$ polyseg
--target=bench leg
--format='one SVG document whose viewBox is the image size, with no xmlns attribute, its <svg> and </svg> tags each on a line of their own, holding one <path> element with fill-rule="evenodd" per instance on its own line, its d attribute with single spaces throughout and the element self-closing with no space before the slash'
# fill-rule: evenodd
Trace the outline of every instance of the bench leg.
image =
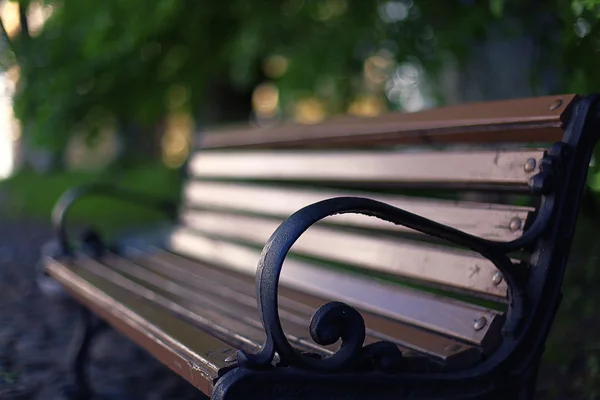
<svg viewBox="0 0 600 400">
<path fill-rule="evenodd" d="M 536 391 L 539 366 L 539 360 L 535 367 L 534 367 L 529 371 L 529 375 L 524 384 L 519 394 L 518 400 L 530 400 L 534 399 Z"/>
<path fill-rule="evenodd" d="M 539 366 L 539 362 L 534 366 L 530 367 L 519 379 L 514 378 L 516 382 L 514 386 L 500 394 L 499 398 L 503 399 L 520 400 L 534 400 L 537 384 L 537 378 Z"/>
<path fill-rule="evenodd" d="M 71 341 L 68 358 L 68 371 L 69 375 L 67 384 L 63 391 L 64 399 L 73 400 L 86 400 L 93 398 L 93 392 L 91 388 L 86 370 L 89 358 L 89 352 L 94 336 L 107 326 L 102 322 L 98 320 L 90 311 L 82 307 L 81 310 L 81 315 L 76 328 L 75 333 Z"/>
</svg>

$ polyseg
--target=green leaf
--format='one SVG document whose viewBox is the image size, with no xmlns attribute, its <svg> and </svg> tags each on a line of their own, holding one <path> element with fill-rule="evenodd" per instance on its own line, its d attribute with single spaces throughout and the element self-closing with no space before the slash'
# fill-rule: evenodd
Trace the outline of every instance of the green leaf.
<svg viewBox="0 0 600 400">
<path fill-rule="evenodd" d="M 576 16 L 580 16 L 583 12 L 585 8 L 584 0 L 572 0 L 571 7 L 572 10 L 574 15 Z"/>
<path fill-rule="evenodd" d="M 505 4 L 505 0 L 490 0 L 489 4 L 490 8 L 490 10 L 494 16 L 498 17 L 498 18 L 502 17 Z"/>
</svg>

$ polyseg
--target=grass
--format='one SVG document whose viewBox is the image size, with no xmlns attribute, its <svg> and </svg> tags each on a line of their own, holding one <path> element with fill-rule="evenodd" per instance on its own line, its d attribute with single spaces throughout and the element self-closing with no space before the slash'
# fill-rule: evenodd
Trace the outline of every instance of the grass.
<svg viewBox="0 0 600 400">
<path fill-rule="evenodd" d="M 7 180 L 0 182 L 0 193 L 6 197 L 3 206 L 3 211 L 8 218 L 17 219 L 26 219 L 50 220 L 51 211 L 61 194 L 70 188 L 85 184 L 96 183 L 105 183 L 166 199 L 176 201 L 179 197 L 181 186 L 180 172 L 155 163 L 142 165 L 128 169 L 87 172 L 71 171 L 43 175 L 30 171 L 22 171 Z M 69 223 L 78 226 L 94 226 L 109 236 L 126 229 L 155 223 L 163 217 L 160 213 L 129 203 L 113 199 L 93 197 L 85 197 L 74 205 L 69 216 Z"/>
</svg>

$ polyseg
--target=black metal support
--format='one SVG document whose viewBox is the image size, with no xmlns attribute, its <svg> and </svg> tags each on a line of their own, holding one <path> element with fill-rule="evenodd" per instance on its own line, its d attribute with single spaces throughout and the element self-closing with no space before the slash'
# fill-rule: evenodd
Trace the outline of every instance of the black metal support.
<svg viewBox="0 0 600 400">
<path fill-rule="evenodd" d="M 83 197 L 92 196 L 108 197 L 120 200 L 126 202 L 134 203 L 144 207 L 157 210 L 163 213 L 169 218 L 174 220 L 177 216 L 177 206 L 175 203 L 149 195 L 101 184 L 95 184 L 78 187 L 70 190 L 63 194 L 52 211 L 52 220 L 57 236 L 59 248 L 64 255 L 72 255 L 72 247 L 69 243 L 66 226 L 66 219 L 69 211 L 77 201 Z"/>
<path fill-rule="evenodd" d="M 68 362 L 68 367 L 69 377 L 68 382 L 63 389 L 63 394 L 66 400 L 87 400 L 92 398 L 94 393 L 90 384 L 86 370 L 89 363 L 89 353 L 91 348 L 92 342 L 96 335 L 106 328 L 105 324 L 84 307 L 81 307 L 81 314 L 69 347 Z"/>
<path fill-rule="evenodd" d="M 314 341 L 322 345 L 334 344 L 340 338 L 343 343 L 337 353 L 327 359 L 317 359 L 298 354 L 287 340 L 280 323 L 277 301 L 279 278 L 288 251 L 299 237 L 312 225 L 327 216 L 346 213 L 358 213 L 375 217 L 437 237 L 468 248 L 479 253 L 494 263 L 512 289 L 509 293 L 509 307 L 507 321 L 504 328 L 505 336 L 513 336 L 524 314 L 524 283 L 508 256 L 484 240 L 378 201 L 355 197 L 341 197 L 322 201 L 308 206 L 295 213 L 280 225 L 268 241 L 260 257 L 256 279 L 257 284 L 258 307 L 268 339 L 258 354 L 238 353 L 239 365 L 257 368 L 270 367 L 276 351 L 282 363 L 304 369 L 322 372 L 336 372 L 363 369 L 365 362 L 385 372 L 399 371 L 402 363 L 400 352 L 394 344 L 382 342 L 362 347 L 365 336 L 365 326 L 361 314 L 348 305 L 337 302 L 329 303 L 317 310 L 311 321 L 310 332 Z"/>
<path fill-rule="evenodd" d="M 67 234 L 66 223 L 68 212 L 79 199 L 86 196 L 99 196 L 112 198 L 136 204 L 163 212 L 169 219 L 175 219 L 177 214 L 177 204 L 147 195 L 105 185 L 96 184 L 79 187 L 68 191 L 62 195 L 52 212 L 52 219 L 57 237 L 57 248 L 53 251 L 53 256 L 71 256 L 73 250 Z M 84 400 L 91 399 L 94 395 L 86 372 L 91 344 L 96 335 L 107 327 L 105 323 L 96 317 L 84 307 L 81 307 L 81 315 L 70 345 L 70 350 L 68 358 L 69 376 L 68 382 L 63 391 L 65 398 L 69 400 Z M 101 256 L 105 248 L 102 238 L 95 230 L 87 229 L 79 238 L 81 251 L 92 257 L 97 258 Z"/>
<path fill-rule="evenodd" d="M 68 212 L 79 199 L 88 196 L 97 196 L 113 198 L 163 212 L 169 219 L 175 219 L 177 214 L 177 205 L 172 202 L 158 199 L 150 195 L 130 191 L 106 185 L 94 184 L 72 189 L 63 194 L 54 208 L 52 214 L 52 220 L 57 236 L 56 246 L 52 250 L 52 256 L 70 257 L 73 250 L 68 237 L 66 223 Z M 86 372 L 91 344 L 98 333 L 108 326 L 84 307 L 81 307 L 81 315 L 71 342 L 69 354 L 67 358 L 69 374 L 68 382 L 64 388 L 63 393 L 68 400 L 84 400 L 92 398 L 93 392 Z M 82 251 L 92 257 L 96 258 L 100 257 L 105 249 L 105 245 L 100 235 L 92 229 L 87 229 L 79 238 L 79 243 Z"/>
<path fill-rule="evenodd" d="M 562 280 L 592 151 L 600 135 L 600 112 L 597 95 L 580 99 L 573 105 L 562 141 L 554 144 L 546 153 L 540 163 L 540 172 L 529 181 L 532 193 L 540 195 L 542 200 L 534 222 L 522 237 L 511 242 L 497 242 L 476 237 L 383 203 L 365 198 L 345 197 L 330 199 L 310 205 L 293 214 L 278 227 L 266 244 L 260 257 L 256 279 L 258 307 L 266 334 L 266 342 L 256 355 L 238 351 L 238 366 L 220 379 L 215 388 L 213 399 L 247 398 L 250 393 L 256 398 L 341 399 L 458 399 L 501 398 L 530 399 L 534 393 L 536 375 L 545 340 L 560 301 Z M 334 302 L 325 305 L 315 312 L 310 325 L 310 334 L 315 342 L 322 345 L 332 344 L 341 339 L 341 348 L 327 359 L 298 353 L 286 339 L 279 317 L 278 304 L 278 285 L 283 263 L 292 245 L 313 224 L 328 216 L 342 213 L 358 213 L 379 218 L 475 251 L 491 261 L 501 272 L 508 285 L 508 308 L 502 332 L 502 340 L 497 350 L 478 365 L 457 371 L 415 373 L 404 366 L 405 361 L 393 343 L 381 342 L 362 347 L 366 327 L 360 313 L 346 304 Z M 514 266 L 507 253 L 527 247 L 533 251 L 528 268 Z"/>
</svg>

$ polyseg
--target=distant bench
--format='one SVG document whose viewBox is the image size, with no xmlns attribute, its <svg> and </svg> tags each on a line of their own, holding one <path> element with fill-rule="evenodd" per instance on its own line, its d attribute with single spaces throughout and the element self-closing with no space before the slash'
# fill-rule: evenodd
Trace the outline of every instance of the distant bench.
<svg viewBox="0 0 600 400">
<path fill-rule="evenodd" d="M 344 117 L 315 125 L 284 125 L 274 128 L 203 133 L 198 150 L 189 160 L 183 203 L 177 208 L 150 197 L 118 189 L 92 186 L 67 193 L 54 210 L 62 253 L 46 258 L 46 270 L 86 307 L 125 334 L 207 395 L 216 399 L 245 398 L 361 399 L 368 398 L 495 398 L 531 398 L 546 337 L 560 299 L 560 288 L 589 162 L 598 134 L 598 98 L 567 95 L 450 107 L 410 114 L 391 114 L 369 119 Z M 89 233 L 74 247 L 68 242 L 64 224 L 68 209 L 80 195 L 108 195 L 157 207 L 177 217 L 171 228 L 156 241 L 134 246 L 118 243 L 106 247 L 97 233 Z M 80 398 L 92 394 L 82 369 L 94 326 L 86 316 L 80 350 L 73 363 Z M 464 201 L 464 193 L 485 193 L 506 204 Z"/>
</svg>

